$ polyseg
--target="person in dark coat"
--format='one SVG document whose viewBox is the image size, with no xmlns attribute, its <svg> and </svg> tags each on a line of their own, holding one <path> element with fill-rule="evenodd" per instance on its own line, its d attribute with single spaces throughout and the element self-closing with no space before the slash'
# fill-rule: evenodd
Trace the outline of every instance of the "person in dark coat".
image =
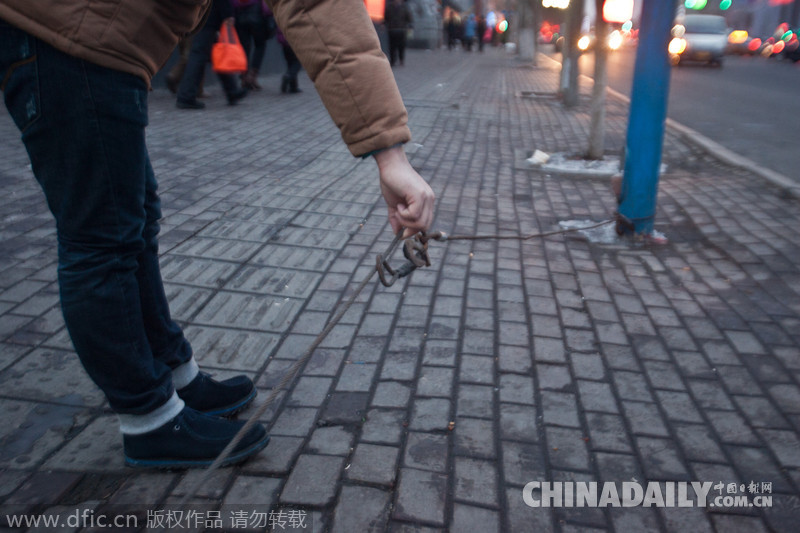
<svg viewBox="0 0 800 533">
<path fill-rule="evenodd" d="M 234 25 L 234 12 L 230 0 L 214 0 L 205 24 L 201 30 L 194 36 L 186 67 L 177 90 L 177 98 L 176 107 L 184 109 L 203 109 L 205 104 L 197 100 L 206 66 L 211 57 L 211 51 L 220 27 L 224 21 Z M 229 74 L 218 74 L 219 79 L 230 105 L 234 104 L 246 95 L 246 91 L 238 86 L 236 76 Z"/>
<path fill-rule="evenodd" d="M 398 58 L 401 66 L 405 63 L 404 62 L 407 30 L 412 27 L 413 20 L 409 9 L 404 0 L 393 0 L 385 6 L 384 23 L 387 29 L 389 38 L 390 63 L 393 67 Z"/>
</svg>

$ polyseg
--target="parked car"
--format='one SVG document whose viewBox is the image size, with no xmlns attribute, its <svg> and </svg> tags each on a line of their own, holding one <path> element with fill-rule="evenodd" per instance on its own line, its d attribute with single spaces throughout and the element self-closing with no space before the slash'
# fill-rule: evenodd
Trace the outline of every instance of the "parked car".
<svg viewBox="0 0 800 533">
<path fill-rule="evenodd" d="M 724 17 L 718 15 L 702 14 L 686 14 L 673 28 L 673 38 L 669 45 L 669 51 L 672 63 L 675 65 L 689 61 L 696 61 L 718 66 L 722 66 L 724 56 L 728 42 L 729 31 Z"/>
</svg>

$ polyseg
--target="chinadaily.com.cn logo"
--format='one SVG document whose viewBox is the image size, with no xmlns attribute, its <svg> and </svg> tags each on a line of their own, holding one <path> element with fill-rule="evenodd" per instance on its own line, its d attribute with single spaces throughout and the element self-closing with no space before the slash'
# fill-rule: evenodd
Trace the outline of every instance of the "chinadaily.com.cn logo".
<svg viewBox="0 0 800 533">
<path fill-rule="evenodd" d="M 522 490 L 522 497 L 525 504 L 531 507 L 721 507 L 729 508 L 772 507 L 772 483 L 751 481 L 747 483 L 701 482 L 652 482 L 642 483 L 636 481 L 614 482 L 556 482 L 530 481 Z"/>
</svg>

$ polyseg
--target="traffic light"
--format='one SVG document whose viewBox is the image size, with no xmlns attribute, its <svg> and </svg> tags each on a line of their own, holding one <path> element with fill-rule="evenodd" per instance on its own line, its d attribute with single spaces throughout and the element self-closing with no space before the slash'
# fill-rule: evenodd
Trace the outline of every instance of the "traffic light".
<svg viewBox="0 0 800 533">
<path fill-rule="evenodd" d="M 730 8 L 732 4 L 732 0 L 721 0 L 719 4 L 719 6 L 720 10 L 724 11 Z"/>
<path fill-rule="evenodd" d="M 623 23 L 632 19 L 633 14 L 634 0 L 606 0 L 603 5 L 603 18 L 606 22 L 617 23 Z"/>
</svg>

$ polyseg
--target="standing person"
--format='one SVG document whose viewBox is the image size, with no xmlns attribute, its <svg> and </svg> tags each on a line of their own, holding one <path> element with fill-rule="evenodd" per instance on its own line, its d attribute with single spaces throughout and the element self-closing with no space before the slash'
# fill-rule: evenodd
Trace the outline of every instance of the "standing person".
<svg viewBox="0 0 800 533">
<path fill-rule="evenodd" d="M 487 25 L 485 17 L 483 15 L 479 15 L 477 21 L 477 30 L 478 48 L 479 52 L 483 52 L 485 34 L 487 29 Z"/>
<path fill-rule="evenodd" d="M 458 29 L 458 21 L 456 16 L 454 12 L 450 10 L 450 15 L 448 19 L 446 24 L 447 42 L 448 50 L 451 51 L 456 44 Z"/>
<path fill-rule="evenodd" d="M 297 93 L 302 92 L 298 85 L 298 75 L 301 69 L 301 65 L 300 61 L 286 39 L 282 32 L 278 28 L 276 40 L 281 44 L 284 57 L 286 64 L 286 70 L 282 78 L 281 89 L 281 93 Z"/>
<path fill-rule="evenodd" d="M 471 52 L 476 30 L 476 22 L 474 14 L 470 14 L 464 23 L 463 42 L 464 48 L 469 52 Z"/>
<path fill-rule="evenodd" d="M 390 65 L 394 67 L 396 60 L 399 59 L 400 65 L 404 65 L 404 59 L 407 33 L 408 29 L 412 27 L 413 21 L 410 11 L 404 0 L 392 0 L 386 6 L 384 16 L 384 20 L 389 36 Z"/>
<path fill-rule="evenodd" d="M 275 25 L 272 12 L 264 0 L 232 0 L 235 14 L 235 24 L 238 35 L 245 52 L 248 62 L 248 70 L 241 75 L 242 86 L 247 89 L 254 90 L 262 89 L 257 80 L 258 75 L 265 53 L 267 42 L 275 33 Z"/>
<path fill-rule="evenodd" d="M 201 30 L 193 37 L 192 44 L 184 74 L 178 87 L 176 105 L 180 109 L 205 109 L 205 104 L 197 100 L 206 66 L 211 58 L 211 51 L 219 29 L 223 23 L 234 25 L 234 12 L 230 0 L 211 0 L 211 8 L 205 23 Z M 229 104 L 233 105 L 246 95 L 246 90 L 238 86 L 235 75 L 230 74 L 217 74 Z"/>
<path fill-rule="evenodd" d="M 252 401 L 256 393 L 252 380 L 242 375 L 219 383 L 200 371 L 180 327 L 171 319 L 158 263 L 158 221 L 161 215 L 157 184 L 146 146 L 147 98 L 152 77 L 164 64 L 179 40 L 200 24 L 210 4 L 199 1 L 165 3 L 160 0 L 118 0 L 118 10 L 98 10 L 92 0 L 0 0 L 0 76 L 5 104 L 19 131 L 56 223 L 58 246 L 58 277 L 62 313 L 78 357 L 119 418 L 125 459 L 130 466 L 172 468 L 209 466 L 245 423 L 227 418 Z M 311 78 L 353 156 L 374 156 L 393 231 L 406 227 L 406 235 L 429 227 L 433 217 L 433 191 L 408 162 L 401 145 L 410 140 L 406 111 L 392 74 L 361 0 L 320 0 L 309 7 L 301 0 L 275 0 L 276 16 Z M 255 424 L 236 446 L 226 464 L 241 461 L 259 452 L 270 440 L 262 424 Z"/>
</svg>

